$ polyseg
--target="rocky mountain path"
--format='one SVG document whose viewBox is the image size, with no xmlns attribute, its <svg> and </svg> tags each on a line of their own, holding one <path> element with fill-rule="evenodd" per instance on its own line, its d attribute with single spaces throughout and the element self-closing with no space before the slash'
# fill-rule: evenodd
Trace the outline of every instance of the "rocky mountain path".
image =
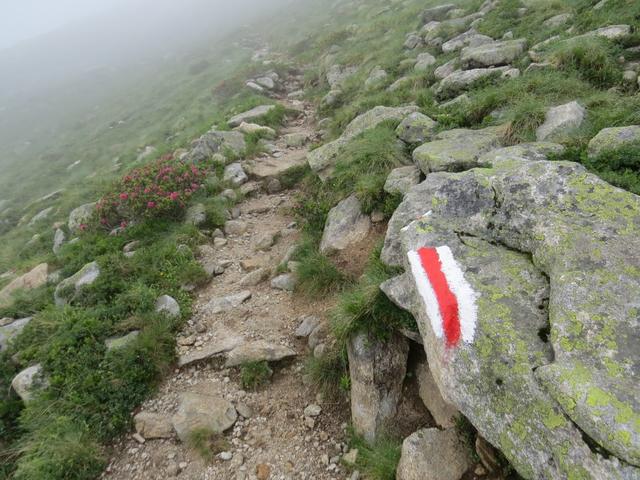
<svg viewBox="0 0 640 480">
<path fill-rule="evenodd" d="M 329 303 L 298 297 L 292 290 L 295 266 L 288 260 L 300 235 L 293 216 L 297 190 L 268 193 L 279 188 L 269 181 L 273 171 L 279 170 L 281 165 L 299 164 L 306 156 L 304 141 L 292 146 L 292 133 L 313 136 L 313 111 L 299 102 L 284 102 L 285 106 L 300 110 L 299 116 L 289 122 L 275 143 L 275 150 L 271 155 L 245 162 L 245 167 L 255 181 L 261 180 L 268 192 L 263 193 L 250 183 L 243 185 L 247 198 L 235 207 L 224 233 L 196 252 L 203 265 L 210 265 L 218 275 L 197 294 L 192 316 L 178 337 L 179 366 L 163 383 L 155 396 L 144 403 L 135 418 L 137 432 L 126 436 L 115 446 L 103 479 L 137 480 L 165 478 L 254 480 L 279 479 L 341 479 L 351 476 L 339 463 L 347 448 L 345 441 L 348 410 L 324 400 L 304 380 L 303 364 L 310 351 L 307 338 L 295 334 L 304 318 L 313 325 L 325 316 Z M 208 461 L 173 434 L 177 412 L 188 429 L 214 415 L 218 404 L 223 404 L 230 424 L 219 447 L 221 452 Z M 244 388 L 238 364 L 244 361 L 269 359 L 273 374 L 269 383 L 254 390 Z M 194 394 L 201 405 L 185 406 L 185 395 Z"/>
</svg>

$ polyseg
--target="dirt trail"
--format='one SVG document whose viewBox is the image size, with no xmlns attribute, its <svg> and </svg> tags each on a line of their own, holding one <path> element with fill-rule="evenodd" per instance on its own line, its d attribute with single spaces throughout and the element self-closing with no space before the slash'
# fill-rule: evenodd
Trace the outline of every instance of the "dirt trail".
<svg viewBox="0 0 640 480">
<path fill-rule="evenodd" d="M 282 260 L 300 236 L 292 215 L 296 190 L 272 194 L 258 193 L 239 204 L 232 214 L 246 233 L 226 236 L 201 249 L 202 261 L 225 265 L 225 271 L 197 294 L 193 317 L 178 337 L 178 355 L 196 354 L 231 337 L 242 337 L 244 342 L 263 340 L 295 350 L 297 357 L 272 364 L 273 374 L 270 384 L 253 391 L 243 390 L 237 368 L 225 368 L 222 361 L 214 358 L 177 369 L 164 381 L 155 397 L 144 403 L 140 410 L 172 416 L 177 408 L 180 394 L 184 392 L 205 392 L 219 396 L 231 402 L 250 418 L 239 417 L 237 423 L 224 434 L 229 443 L 225 449 L 233 458 L 224 461 L 218 455 L 209 464 L 176 438 L 151 440 L 139 444 L 132 432 L 117 444 L 103 478 L 129 480 L 172 478 L 189 479 L 342 479 L 350 476 L 337 460 L 337 454 L 344 453 L 348 408 L 327 403 L 303 382 L 303 363 L 308 354 L 307 339 L 297 339 L 293 333 L 305 315 L 325 316 L 329 304 L 298 297 L 294 293 L 273 288 L 270 282 Z M 275 142 L 278 153 L 248 163 L 248 170 L 262 162 L 274 165 L 305 157 L 306 147 L 287 148 L 282 136 Z M 223 313 L 213 313 L 210 300 L 247 290 L 251 292 L 251 297 L 239 306 Z M 302 132 L 313 135 L 313 111 L 305 104 L 304 112 L 288 123 L 282 133 Z M 243 277 L 259 268 L 268 269 L 272 274 L 256 286 L 240 285 Z M 311 404 L 318 404 L 323 411 L 311 423 L 302 411 Z M 259 250 L 257 243 L 269 244 L 271 236 L 275 238 L 275 245 Z M 293 106 L 300 109 L 301 103 L 297 102 Z"/>
</svg>

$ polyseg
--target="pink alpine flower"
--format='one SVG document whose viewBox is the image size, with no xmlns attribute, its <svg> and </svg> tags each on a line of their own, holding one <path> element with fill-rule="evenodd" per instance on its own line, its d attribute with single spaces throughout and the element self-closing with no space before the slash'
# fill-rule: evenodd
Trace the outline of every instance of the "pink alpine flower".
<svg viewBox="0 0 640 480">
<path fill-rule="evenodd" d="M 156 202 L 153 201 L 149 201 L 147 204 L 147 208 L 152 209 L 156 207 Z"/>
<path fill-rule="evenodd" d="M 122 200 L 128 200 L 129 197 L 127 193 L 123 192 L 124 193 L 120 193 L 119 198 Z"/>
</svg>

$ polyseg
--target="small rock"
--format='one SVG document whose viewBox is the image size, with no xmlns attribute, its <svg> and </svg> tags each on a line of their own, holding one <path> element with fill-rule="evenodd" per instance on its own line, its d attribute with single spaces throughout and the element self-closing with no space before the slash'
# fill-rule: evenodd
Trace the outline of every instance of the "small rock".
<svg viewBox="0 0 640 480">
<path fill-rule="evenodd" d="M 162 313 L 166 314 L 169 318 L 178 318 L 181 312 L 180 307 L 178 303 L 175 299 L 168 295 L 163 295 L 157 299 L 155 307 L 155 311 L 158 313 Z"/>
<path fill-rule="evenodd" d="M 316 404 L 309 404 L 304 410 L 304 415 L 310 417 L 316 417 L 320 415 L 322 410 L 320 406 Z"/>
<path fill-rule="evenodd" d="M 256 465 L 256 474 L 257 480 L 268 480 L 271 474 L 271 467 L 267 464 L 263 463 Z"/>
<path fill-rule="evenodd" d="M 248 226 L 245 222 L 238 220 L 231 220 L 226 222 L 224 227 L 226 235 L 232 235 L 239 236 L 243 234 L 248 230 Z M 215 240 L 214 243 L 215 245 Z"/>
<path fill-rule="evenodd" d="M 227 166 L 226 165 L 223 176 L 223 180 L 229 182 L 233 185 L 237 187 L 242 185 L 248 181 L 248 177 L 244 171 L 240 163 L 235 162 Z"/>
<path fill-rule="evenodd" d="M 228 461 L 232 460 L 233 456 L 232 452 L 227 451 L 223 451 L 225 452 L 222 452 L 218 455 L 220 459 L 224 461 Z"/>
<path fill-rule="evenodd" d="M 297 278 L 295 274 L 291 273 L 285 273 L 287 274 L 282 274 L 272 279 L 271 284 L 272 288 L 279 290 L 290 291 L 294 290 L 297 282 Z"/>
<path fill-rule="evenodd" d="M 236 405 L 236 409 L 237 411 L 243 418 L 248 419 L 252 417 L 253 415 L 253 411 L 246 403 L 242 402 L 238 402 Z"/>
<path fill-rule="evenodd" d="M 343 456 L 343 460 L 347 465 L 351 466 L 355 465 L 358 457 L 358 453 L 359 453 L 358 449 L 351 449 L 350 451 Z"/>
<path fill-rule="evenodd" d="M 308 337 L 319 324 L 320 320 L 317 316 L 311 315 L 306 316 L 302 317 L 301 322 L 295 332 L 295 336 L 299 338 L 303 338 Z"/>
</svg>

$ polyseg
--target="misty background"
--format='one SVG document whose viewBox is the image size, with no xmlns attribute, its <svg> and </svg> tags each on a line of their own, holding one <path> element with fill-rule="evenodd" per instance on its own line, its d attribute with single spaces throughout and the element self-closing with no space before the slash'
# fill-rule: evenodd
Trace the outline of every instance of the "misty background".
<svg viewBox="0 0 640 480">
<path fill-rule="evenodd" d="M 134 135 L 138 135 L 136 147 L 141 149 L 148 140 L 141 131 L 150 131 L 154 124 L 172 134 L 173 127 L 168 124 L 171 115 L 179 117 L 178 105 L 187 106 L 189 99 L 172 99 L 180 94 L 196 96 L 209 82 L 213 86 L 216 71 L 224 67 L 225 62 L 243 61 L 234 48 L 247 50 L 246 39 L 252 36 L 252 25 L 285 7 L 302 3 L 297 0 L 72 0 L 11 0 L 0 5 L 0 199 L 25 194 L 25 186 L 33 189 L 32 195 L 42 194 L 72 180 L 96 171 L 95 166 L 131 147 Z M 115 124 L 126 122 L 129 137 L 109 131 Z M 197 117 L 203 118 L 210 111 L 200 104 Z M 195 79 L 194 65 L 204 67 L 199 79 Z M 70 166 L 84 162 L 85 167 L 71 171 Z"/>
</svg>

